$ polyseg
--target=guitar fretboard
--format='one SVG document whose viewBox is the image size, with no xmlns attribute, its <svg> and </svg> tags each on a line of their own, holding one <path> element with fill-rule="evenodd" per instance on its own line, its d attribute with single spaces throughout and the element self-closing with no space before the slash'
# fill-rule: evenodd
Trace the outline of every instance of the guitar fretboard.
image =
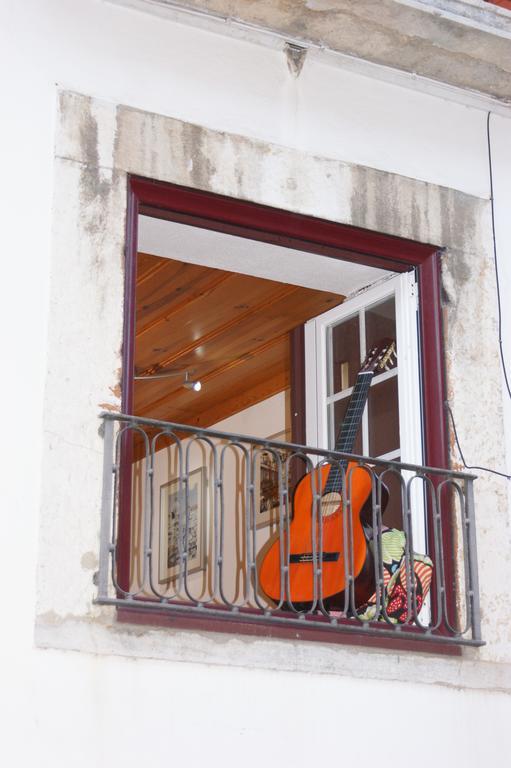
<svg viewBox="0 0 511 768">
<path fill-rule="evenodd" d="M 348 453 L 352 452 L 355 441 L 368 395 L 370 385 L 374 374 L 373 371 L 364 371 L 359 373 L 335 445 L 335 450 Z M 323 493 L 337 492 L 342 492 L 343 472 L 348 465 L 348 460 L 342 460 L 337 464 L 331 467 Z"/>
</svg>

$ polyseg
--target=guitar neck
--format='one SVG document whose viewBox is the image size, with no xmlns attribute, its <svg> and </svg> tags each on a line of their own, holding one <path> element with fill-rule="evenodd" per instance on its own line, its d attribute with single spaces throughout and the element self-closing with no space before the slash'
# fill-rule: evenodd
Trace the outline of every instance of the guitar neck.
<svg viewBox="0 0 511 768">
<path fill-rule="evenodd" d="M 373 371 L 364 371 L 359 373 L 350 399 L 346 413 L 335 444 L 335 451 L 348 453 L 352 452 L 368 396 L 370 384 L 374 374 Z M 342 489 L 342 474 L 347 465 L 347 460 L 341 460 L 338 465 L 332 466 L 323 493 L 338 492 Z"/>
</svg>

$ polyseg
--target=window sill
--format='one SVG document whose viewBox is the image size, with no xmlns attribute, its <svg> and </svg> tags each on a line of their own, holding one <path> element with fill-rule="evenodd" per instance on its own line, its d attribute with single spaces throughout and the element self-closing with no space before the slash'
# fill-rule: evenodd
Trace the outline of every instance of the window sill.
<svg viewBox="0 0 511 768">
<path fill-rule="evenodd" d="M 239 614 L 239 618 L 218 619 L 205 616 L 202 608 L 202 615 L 181 615 L 145 605 L 139 608 L 123 606 L 117 608 L 117 622 L 148 626 L 161 627 L 198 632 L 207 632 L 300 641 L 327 643 L 337 645 L 348 645 L 360 648 L 375 648 L 400 652 L 402 651 L 459 657 L 462 655 L 462 646 L 449 642 L 443 642 L 439 639 L 434 642 L 422 640 L 417 637 L 420 631 L 412 627 L 402 630 L 402 637 L 377 637 L 377 629 L 339 632 L 333 632 L 327 623 L 325 627 L 318 626 L 321 622 L 305 623 L 303 627 L 289 626 L 279 626 L 252 622 L 247 619 L 246 615 Z"/>
</svg>

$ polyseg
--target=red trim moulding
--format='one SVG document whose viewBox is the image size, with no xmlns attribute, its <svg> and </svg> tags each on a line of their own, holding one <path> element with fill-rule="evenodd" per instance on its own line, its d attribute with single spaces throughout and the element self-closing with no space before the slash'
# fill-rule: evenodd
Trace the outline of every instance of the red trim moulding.
<svg viewBox="0 0 511 768">
<path fill-rule="evenodd" d="M 511 10 L 511 0 L 486 0 L 487 3 L 496 5 L 506 9 Z"/>
<path fill-rule="evenodd" d="M 433 642 L 405 637 L 406 631 L 399 637 L 378 637 L 376 633 L 365 636 L 361 633 L 344 633 L 325 630 L 316 624 L 303 627 L 274 625 L 204 617 L 169 615 L 168 611 L 149 611 L 142 609 L 120 607 L 116 610 L 118 622 L 139 625 L 145 625 L 204 632 L 210 632 L 234 635 L 247 635 L 327 643 L 339 645 L 349 645 L 385 649 L 393 651 L 414 651 L 418 653 L 429 653 L 456 656 L 462 656 L 462 647 L 449 643 Z"/>
<path fill-rule="evenodd" d="M 135 335 L 136 279 L 139 205 L 136 194 L 130 189 L 128 195 L 128 201 L 126 225 L 126 245 L 124 295 L 124 314 L 121 387 L 122 399 L 121 409 L 123 413 L 131 414 L 133 410 L 133 399 Z M 117 574 L 119 586 L 129 592 L 130 574 L 131 525 L 131 504 L 132 498 L 131 471 L 133 448 L 132 433 L 126 432 L 121 440 L 119 466 L 119 514 L 117 548 Z"/>
<path fill-rule="evenodd" d="M 130 177 L 126 234 L 125 295 L 123 349 L 122 408 L 124 413 L 132 414 L 135 316 L 135 294 L 138 214 L 142 213 L 331 257 L 400 272 L 416 269 L 420 298 L 421 362 L 423 388 L 423 409 L 425 462 L 431 466 L 448 468 L 447 436 L 444 410 L 445 384 L 439 262 L 439 247 L 232 198 L 138 177 Z M 119 582 L 123 587 L 129 580 L 131 487 L 130 472 L 124 470 L 120 489 L 118 550 Z M 160 623 L 161 616 L 119 608 L 118 618 L 143 623 Z M 199 629 L 222 629 L 208 619 L 207 626 L 190 617 L 186 619 L 171 619 L 172 626 L 187 626 Z M 131 463 L 131 451 L 127 441 L 121 453 L 121 465 L 127 469 Z M 237 623 L 232 631 L 256 634 L 262 632 L 249 623 L 243 631 Z M 325 642 L 332 642 L 332 633 L 315 628 L 314 633 Z M 296 629 L 283 630 L 281 636 L 296 637 Z M 419 650 L 417 641 L 407 641 L 406 647 Z M 453 652 L 452 647 L 435 648 L 436 652 Z M 333 641 L 359 643 L 353 637 Z M 275 635 L 276 629 L 265 626 L 265 633 Z M 444 533 L 448 543 L 452 534 L 447 526 Z M 367 638 L 360 638 L 360 644 L 367 644 Z"/>
<path fill-rule="evenodd" d="M 361 261 L 362 254 L 367 265 L 402 271 L 421 264 L 437 247 L 308 216 L 184 187 L 133 177 L 131 181 L 131 189 L 138 198 L 141 212 L 161 216 L 167 211 L 171 220 L 186 221 L 201 226 L 268 242 L 322 254 L 340 257 L 346 260 Z"/>
</svg>

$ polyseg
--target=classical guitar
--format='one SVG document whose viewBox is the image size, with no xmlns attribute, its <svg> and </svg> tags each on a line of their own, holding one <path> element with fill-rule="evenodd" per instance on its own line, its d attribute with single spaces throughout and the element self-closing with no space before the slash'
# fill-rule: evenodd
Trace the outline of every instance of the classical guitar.
<svg viewBox="0 0 511 768">
<path fill-rule="evenodd" d="M 264 556 L 259 571 L 259 585 L 272 601 L 279 603 L 281 599 L 281 565 L 280 556 L 282 543 L 286 567 L 283 600 L 286 607 L 290 602 L 301 611 L 311 605 L 315 595 L 314 559 L 317 569 L 321 563 L 321 594 L 326 608 L 333 609 L 342 604 L 345 586 L 344 515 L 342 507 L 342 483 L 347 482 L 346 492 L 351 502 L 350 507 L 353 547 L 349 561 L 355 582 L 355 602 L 358 607 L 373 594 L 375 585 L 372 552 L 369 546 L 367 529 L 372 523 L 371 493 L 372 487 L 370 473 L 354 463 L 343 460 L 335 464 L 325 464 L 305 475 L 298 483 L 293 494 L 293 516 L 282 542 L 278 536 Z M 385 339 L 371 349 L 358 374 L 343 422 L 336 441 L 335 450 L 347 453 L 352 452 L 374 372 L 386 369 L 395 355 L 395 341 Z M 314 509 L 314 493 L 321 495 L 321 504 Z M 382 494 L 382 508 L 386 503 L 388 495 L 385 490 Z M 316 597 L 319 598 L 319 576 L 316 580 Z M 319 543 L 321 534 L 322 538 L 321 550 Z M 321 513 L 322 526 L 318 519 Z"/>
</svg>

